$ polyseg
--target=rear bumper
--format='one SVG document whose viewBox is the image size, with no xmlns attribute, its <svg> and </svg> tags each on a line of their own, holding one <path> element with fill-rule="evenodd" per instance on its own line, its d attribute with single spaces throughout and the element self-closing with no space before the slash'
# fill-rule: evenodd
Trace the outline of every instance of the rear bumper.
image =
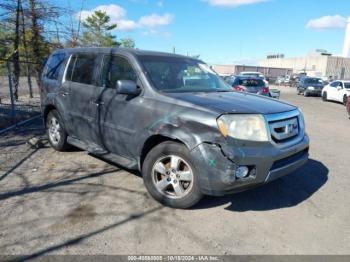
<svg viewBox="0 0 350 262">
<path fill-rule="evenodd" d="M 204 194 L 219 196 L 242 191 L 259 186 L 277 179 L 286 175 L 300 168 L 308 161 L 309 139 L 306 134 L 303 139 L 296 144 L 285 149 L 281 149 L 276 147 L 270 143 L 261 144 L 256 146 L 249 147 L 241 146 L 239 147 L 226 145 L 202 144 L 192 150 L 191 153 L 195 161 L 196 167 L 200 173 L 199 177 L 201 189 Z M 243 179 L 236 179 L 235 172 L 239 166 L 248 166 L 250 171 L 250 177 Z"/>
</svg>

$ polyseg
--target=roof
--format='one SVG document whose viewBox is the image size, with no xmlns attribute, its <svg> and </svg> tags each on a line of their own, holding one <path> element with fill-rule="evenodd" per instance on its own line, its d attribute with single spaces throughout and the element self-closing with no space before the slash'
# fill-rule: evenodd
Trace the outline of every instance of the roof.
<svg viewBox="0 0 350 262">
<path fill-rule="evenodd" d="M 198 59 L 182 55 L 170 53 L 153 51 L 144 50 L 128 48 L 112 47 L 114 48 L 102 47 L 78 47 L 76 48 L 72 48 L 60 49 L 56 50 L 57 52 L 62 51 L 66 51 L 70 53 L 79 52 L 90 52 L 107 53 L 116 52 L 127 53 L 131 54 L 135 56 L 163 56 L 170 57 L 185 58 L 189 59 L 198 60 Z"/>
</svg>

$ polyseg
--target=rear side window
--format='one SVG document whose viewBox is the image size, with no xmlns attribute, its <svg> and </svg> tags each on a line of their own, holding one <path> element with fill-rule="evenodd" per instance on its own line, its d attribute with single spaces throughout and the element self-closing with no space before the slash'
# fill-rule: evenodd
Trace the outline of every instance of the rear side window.
<svg viewBox="0 0 350 262">
<path fill-rule="evenodd" d="M 76 54 L 71 57 L 69 67 L 68 65 L 66 80 L 78 83 L 86 84 L 90 85 L 94 84 L 94 72 L 95 64 L 97 57 L 96 55 L 86 54 Z"/>
<path fill-rule="evenodd" d="M 103 64 L 100 77 L 100 81 L 99 85 L 105 87 L 109 88 L 113 88 L 116 86 L 116 82 L 119 80 L 130 80 L 136 82 L 137 82 L 137 77 L 136 73 L 128 61 L 124 58 L 118 56 L 114 56 L 106 55 L 103 60 Z"/>
<path fill-rule="evenodd" d="M 47 62 L 46 67 L 46 69 L 44 77 L 48 79 L 54 80 L 58 80 L 59 75 L 60 71 L 61 70 L 65 60 L 66 55 L 62 53 L 58 53 L 60 54 L 55 54 L 51 56 Z"/>
</svg>

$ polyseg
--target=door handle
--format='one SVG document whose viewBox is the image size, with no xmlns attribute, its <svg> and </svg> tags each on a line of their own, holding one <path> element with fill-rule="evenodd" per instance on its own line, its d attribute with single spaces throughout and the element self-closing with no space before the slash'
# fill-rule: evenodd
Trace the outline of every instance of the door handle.
<svg viewBox="0 0 350 262">
<path fill-rule="evenodd" d="M 58 93 L 60 94 L 59 95 L 63 96 L 64 97 L 68 96 L 70 94 L 68 92 L 62 91 Z"/>
<path fill-rule="evenodd" d="M 104 102 L 102 101 L 92 101 L 94 100 L 90 101 L 90 105 L 91 104 L 98 106 L 104 105 Z"/>
</svg>

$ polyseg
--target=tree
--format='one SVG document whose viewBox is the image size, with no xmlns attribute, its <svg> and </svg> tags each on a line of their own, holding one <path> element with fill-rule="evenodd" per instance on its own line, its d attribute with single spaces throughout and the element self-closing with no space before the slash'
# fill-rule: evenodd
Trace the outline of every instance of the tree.
<svg viewBox="0 0 350 262">
<path fill-rule="evenodd" d="M 110 24 L 110 18 L 105 12 L 97 10 L 90 16 L 85 19 L 82 24 L 85 31 L 83 32 L 82 43 L 83 46 L 96 46 L 100 47 L 102 46 L 109 47 L 118 46 L 118 42 L 114 39 L 117 38 L 109 32 L 117 28 L 117 24 Z"/>
<path fill-rule="evenodd" d="M 13 72 L 14 78 L 13 76 L 14 92 L 14 96 L 17 101 L 18 99 L 18 92 L 20 73 L 19 53 L 20 35 L 20 9 L 21 1 L 17 0 L 17 2 L 15 14 L 15 35 L 13 44 L 14 46 L 14 52 L 12 56 L 13 64 Z"/>
<path fill-rule="evenodd" d="M 7 0 L 0 3 L 0 7 L 3 12 L 1 15 L 2 19 L 1 24 L 2 31 L 7 31 L 7 39 L 0 39 L 3 41 L 9 40 L 8 43 L 11 47 L 11 49 L 6 47 L 2 48 L 5 53 L 6 60 L 11 60 L 13 65 L 12 69 L 13 79 L 12 77 L 13 83 L 13 89 L 14 96 L 17 101 L 18 97 L 18 92 L 20 72 L 19 52 L 20 38 L 20 10 L 21 0 L 11 1 Z"/>
<path fill-rule="evenodd" d="M 47 44 L 44 39 L 43 32 L 43 27 L 39 24 L 40 19 L 44 19 L 43 9 L 45 11 L 45 6 L 37 0 L 29 0 L 29 10 L 31 22 L 31 38 L 30 40 L 33 58 L 35 65 L 36 79 L 39 86 L 41 86 L 41 75 L 43 68 L 43 62 L 45 58 L 49 52 Z"/>
<path fill-rule="evenodd" d="M 18 99 L 19 76 L 26 74 L 30 91 L 30 95 L 32 98 L 31 83 L 32 85 L 30 76 L 32 71 L 35 72 L 35 78 L 40 86 L 40 78 L 43 66 L 43 62 L 53 48 L 59 47 L 60 43 L 51 42 L 51 35 L 54 35 L 59 41 L 59 34 L 57 21 L 63 9 L 52 5 L 48 0 L 2 0 L 0 3 L 0 52 L 4 54 L 1 57 L 12 61 L 14 94 Z M 56 30 L 52 32 L 53 25 L 57 25 Z"/>
<path fill-rule="evenodd" d="M 135 46 L 135 41 L 133 39 L 129 38 L 123 38 L 125 39 L 121 39 L 120 42 L 120 46 L 126 48 L 135 48 L 136 44 Z"/>
<path fill-rule="evenodd" d="M 19 6 L 20 10 L 22 19 L 22 26 L 21 24 L 22 30 L 22 34 L 24 51 L 25 55 L 26 69 L 27 79 L 29 90 L 29 94 L 30 98 L 33 98 L 33 94 L 31 77 L 29 59 L 29 53 L 26 36 L 26 32 L 25 17 L 23 9 L 22 3 L 21 1 Z"/>
</svg>

